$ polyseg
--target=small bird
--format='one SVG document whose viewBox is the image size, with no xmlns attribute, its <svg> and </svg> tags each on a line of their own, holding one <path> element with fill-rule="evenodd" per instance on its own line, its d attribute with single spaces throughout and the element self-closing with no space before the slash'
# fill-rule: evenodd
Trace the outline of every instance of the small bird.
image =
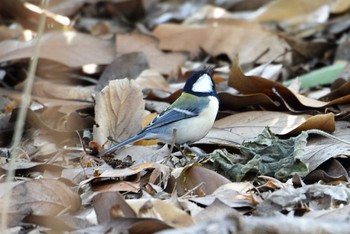
<svg viewBox="0 0 350 234">
<path fill-rule="evenodd" d="M 105 150 L 98 155 L 100 157 L 113 152 L 123 146 L 141 140 L 157 139 L 164 143 L 170 144 L 174 142 L 176 146 L 185 145 L 199 140 L 206 136 L 206 135 L 213 126 L 217 113 L 218 113 L 219 103 L 216 93 L 215 84 L 212 79 L 213 67 L 209 67 L 193 73 L 187 81 L 183 89 L 181 96 L 172 104 L 164 110 L 139 133 L 134 136 L 123 141 Z"/>
</svg>

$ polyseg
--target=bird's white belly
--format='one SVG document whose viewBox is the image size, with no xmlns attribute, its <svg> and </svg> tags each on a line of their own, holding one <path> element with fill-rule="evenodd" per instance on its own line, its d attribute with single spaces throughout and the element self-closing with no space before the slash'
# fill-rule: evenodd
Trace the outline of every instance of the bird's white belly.
<svg viewBox="0 0 350 234">
<path fill-rule="evenodd" d="M 198 116 L 193 118 L 185 119 L 179 122 L 182 124 L 173 123 L 173 128 L 176 128 L 176 143 L 179 144 L 189 143 L 197 141 L 205 137 L 212 127 L 214 123 L 217 113 L 219 105 L 218 100 L 213 97 L 209 97 L 213 100 L 210 101 L 209 107 Z"/>
</svg>

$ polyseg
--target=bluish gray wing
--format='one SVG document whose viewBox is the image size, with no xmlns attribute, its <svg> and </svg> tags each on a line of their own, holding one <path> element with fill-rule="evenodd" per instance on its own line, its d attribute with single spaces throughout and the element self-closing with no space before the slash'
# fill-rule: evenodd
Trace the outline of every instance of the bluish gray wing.
<svg viewBox="0 0 350 234">
<path fill-rule="evenodd" d="M 143 131 L 145 131 L 164 126 L 164 125 L 184 119 L 194 117 L 199 115 L 203 109 L 207 107 L 209 103 L 209 99 L 207 98 L 196 97 L 196 96 L 189 94 L 183 93 L 175 102 L 162 112 L 148 125 L 146 127 Z M 176 107 L 182 107 L 181 108 Z"/>
<path fill-rule="evenodd" d="M 178 121 L 182 119 L 185 119 L 193 117 L 198 115 L 198 111 L 196 110 L 185 110 L 174 108 L 170 108 L 172 109 L 167 109 L 162 112 L 151 122 L 146 127 L 143 131 L 149 130 L 163 126 L 170 123 Z"/>
</svg>

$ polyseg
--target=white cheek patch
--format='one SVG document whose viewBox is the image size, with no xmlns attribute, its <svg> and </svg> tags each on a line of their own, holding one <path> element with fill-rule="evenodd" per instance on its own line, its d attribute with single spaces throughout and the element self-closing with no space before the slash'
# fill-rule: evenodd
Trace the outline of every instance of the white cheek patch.
<svg viewBox="0 0 350 234">
<path fill-rule="evenodd" d="M 213 86 L 212 81 L 208 74 L 204 74 L 193 84 L 192 89 L 192 91 L 196 92 L 200 92 L 205 93 L 212 92 L 213 90 Z"/>
</svg>

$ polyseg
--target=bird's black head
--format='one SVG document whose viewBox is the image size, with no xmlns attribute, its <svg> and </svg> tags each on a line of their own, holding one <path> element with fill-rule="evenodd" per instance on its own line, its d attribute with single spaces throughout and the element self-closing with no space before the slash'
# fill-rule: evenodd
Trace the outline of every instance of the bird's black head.
<svg viewBox="0 0 350 234">
<path fill-rule="evenodd" d="M 183 90 L 184 92 L 198 96 L 216 96 L 215 84 L 212 79 L 213 67 L 209 67 L 204 69 L 197 71 L 190 76 L 185 85 Z"/>
</svg>

